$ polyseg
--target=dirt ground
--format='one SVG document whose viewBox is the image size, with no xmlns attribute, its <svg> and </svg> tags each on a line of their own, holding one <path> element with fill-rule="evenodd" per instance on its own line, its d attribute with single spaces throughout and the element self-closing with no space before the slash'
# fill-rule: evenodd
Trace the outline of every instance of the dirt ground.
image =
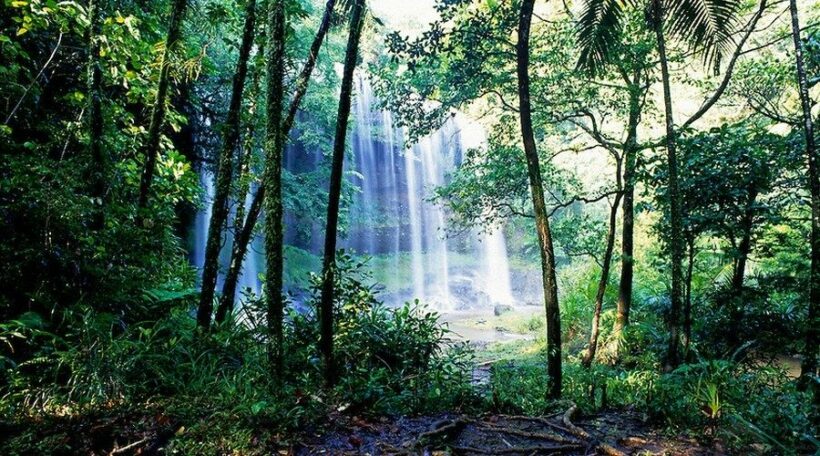
<svg viewBox="0 0 820 456">
<path fill-rule="evenodd" d="M 508 455 L 516 456 L 543 455 L 715 455 L 725 454 L 718 444 L 707 448 L 695 441 L 680 437 L 670 438 L 651 430 L 635 415 L 629 412 L 610 412 L 572 421 L 572 413 L 541 417 L 489 415 L 480 418 L 448 415 L 369 422 L 358 418 L 339 417 L 330 430 L 307 436 L 287 450 L 288 454 L 299 456 L 312 455 Z"/>
</svg>

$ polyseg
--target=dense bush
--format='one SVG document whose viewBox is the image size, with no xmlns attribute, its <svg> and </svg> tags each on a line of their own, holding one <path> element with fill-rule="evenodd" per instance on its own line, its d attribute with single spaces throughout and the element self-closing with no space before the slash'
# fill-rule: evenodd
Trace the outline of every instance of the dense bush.
<svg viewBox="0 0 820 456">
<path fill-rule="evenodd" d="M 0 405 L 3 415 L 24 421 L 38 417 L 76 415 L 96 410 L 115 410 L 139 404 L 162 404 L 165 413 L 191 424 L 185 435 L 173 444 L 193 452 L 211 452 L 218 448 L 241 448 L 247 433 L 264 427 L 269 433 L 300 428 L 335 411 L 357 414 L 411 414 L 461 409 L 476 402 L 471 385 L 472 353 L 465 344 L 452 341 L 448 330 L 436 314 L 417 302 L 391 309 L 380 303 L 349 256 L 342 256 L 339 273 L 335 345 L 340 366 L 338 386 L 331 390 L 323 390 L 317 347 L 318 327 L 315 310 L 319 295 L 309 298 L 301 312 L 291 308 L 286 328 L 286 368 L 295 375 L 278 379 L 280 373 L 270 372 L 264 340 L 265 327 L 253 323 L 259 321 L 258 307 L 265 303 L 252 300 L 241 321 L 229 321 L 206 335 L 197 330 L 190 311 L 192 299 L 187 293 L 154 293 L 149 301 L 159 319 L 128 323 L 111 313 L 80 307 L 63 315 L 65 330 L 60 336 L 45 330 L 43 322 L 32 314 L 0 328 L 0 341 L 25 340 L 33 354 L 30 358 L 18 364 L 6 357 Z M 223 436 L 218 439 L 209 438 L 216 422 Z"/>
</svg>

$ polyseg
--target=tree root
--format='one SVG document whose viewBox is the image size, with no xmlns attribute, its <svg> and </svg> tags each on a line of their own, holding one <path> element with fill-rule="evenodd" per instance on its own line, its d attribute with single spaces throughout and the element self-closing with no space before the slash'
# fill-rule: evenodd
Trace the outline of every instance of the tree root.
<svg viewBox="0 0 820 456">
<path fill-rule="evenodd" d="M 426 445 L 433 440 L 450 439 L 461 432 L 472 421 L 463 419 L 459 419 L 446 422 L 435 423 L 433 430 L 425 432 L 419 435 L 414 445 L 411 445 L 417 448 Z"/>
<path fill-rule="evenodd" d="M 589 441 L 593 440 L 591 435 L 583 429 L 573 424 L 571 420 L 578 411 L 577 405 L 573 404 L 564 414 L 562 418 L 563 423 L 570 433 L 583 440 Z M 625 453 L 610 445 L 603 442 L 594 442 L 595 448 L 606 456 L 626 456 Z"/>
<path fill-rule="evenodd" d="M 494 432 L 502 433 L 519 437 L 538 440 L 546 440 L 575 445 L 582 443 L 574 438 L 567 438 L 558 434 L 541 432 L 530 432 L 493 425 L 486 423 L 481 423 L 482 428 L 488 429 Z"/>
<path fill-rule="evenodd" d="M 133 449 L 145 443 L 149 440 L 147 436 L 144 438 L 139 440 L 125 446 L 121 447 L 116 447 L 109 452 L 109 456 L 117 454 L 124 453 Z"/>
<path fill-rule="evenodd" d="M 500 425 L 490 421 L 461 418 L 436 423 L 432 430 L 420 434 L 414 442 L 405 443 L 402 448 L 382 447 L 392 454 L 400 455 L 408 454 L 407 450 L 432 446 L 449 449 L 458 454 L 525 454 L 529 455 L 548 454 L 564 454 L 575 450 L 594 449 L 599 454 L 610 456 L 626 456 L 625 453 L 611 445 L 598 440 L 588 432 L 571 421 L 578 412 L 578 408 L 574 403 L 565 413 L 551 416 L 556 418 L 560 416 L 560 425 L 545 417 L 509 416 L 499 415 L 499 419 L 525 421 L 538 424 L 541 429 L 532 431 L 518 428 L 513 425 Z M 458 441 L 469 424 L 480 435 L 488 433 L 509 435 L 523 440 L 516 446 L 512 445 L 502 438 L 508 447 L 479 447 L 469 446 L 469 439 Z M 561 433 L 546 431 L 544 427 L 556 430 Z"/>
<path fill-rule="evenodd" d="M 498 454 L 538 454 L 546 452 L 550 452 L 556 454 L 566 451 L 579 449 L 584 447 L 576 443 L 575 445 L 537 445 L 522 447 L 515 447 L 487 449 L 482 448 L 470 447 L 451 446 L 450 449 L 455 452 L 462 453 L 466 453 L 487 454 L 491 455 Z"/>
</svg>

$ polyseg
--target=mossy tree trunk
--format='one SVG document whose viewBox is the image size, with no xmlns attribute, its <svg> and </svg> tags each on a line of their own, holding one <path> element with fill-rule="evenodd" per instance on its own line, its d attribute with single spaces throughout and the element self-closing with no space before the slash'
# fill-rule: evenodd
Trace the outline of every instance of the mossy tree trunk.
<svg viewBox="0 0 820 456">
<path fill-rule="evenodd" d="M 228 216 L 228 206 L 234 170 L 233 160 L 239 142 L 242 105 L 248 66 L 248 62 L 253 45 L 256 20 L 256 0 L 247 0 L 244 26 L 236 70 L 233 77 L 231 97 L 223 133 L 223 141 L 217 165 L 216 176 L 216 188 L 206 246 L 200 298 L 197 316 L 198 326 L 207 329 L 210 325 L 219 266 L 219 254 L 223 245 L 224 233 Z"/>
<path fill-rule="evenodd" d="M 547 372 L 548 378 L 547 397 L 552 398 L 559 398 L 561 394 L 562 380 L 562 364 L 560 318 L 555 265 L 555 257 L 552 238 L 546 206 L 539 159 L 533 131 L 531 102 L 530 98 L 529 49 L 530 31 L 535 0 L 523 0 L 520 10 L 517 49 L 517 69 L 520 122 L 534 209 L 536 227 L 542 266 L 542 281 L 544 292 L 547 340 Z"/>
<path fill-rule="evenodd" d="M 621 269 L 620 275 L 616 317 L 614 331 L 616 339 L 628 324 L 632 300 L 634 260 L 634 199 L 638 148 L 637 129 L 639 123 L 642 106 L 641 98 L 643 91 L 641 87 L 641 70 L 636 68 L 631 78 L 626 79 L 629 89 L 629 114 L 627 128 L 627 134 L 623 152 L 624 169 L 623 178 Z"/>
<path fill-rule="evenodd" d="M 261 214 L 266 192 L 264 181 L 254 194 L 245 219 L 240 228 L 236 232 L 228 271 L 224 282 L 216 320 L 221 322 L 227 314 L 233 310 L 238 283 L 245 257 L 257 222 Z M 319 52 L 332 22 L 333 11 L 337 0 L 328 0 L 326 6 L 321 24 L 314 38 L 306 62 L 297 80 L 293 99 L 291 101 L 289 111 L 282 128 L 284 136 L 287 138 L 294 123 L 296 114 L 307 91 L 310 79 L 316 64 Z"/>
<path fill-rule="evenodd" d="M 265 170 L 263 174 L 263 183 L 269 190 L 270 194 L 265 204 L 267 219 L 265 224 L 266 266 L 265 293 L 267 309 L 268 351 L 274 376 L 278 377 L 282 376 L 283 344 L 283 325 L 284 303 L 282 290 L 283 280 L 283 255 L 284 249 L 282 185 L 282 166 L 285 138 L 282 128 L 282 119 L 284 100 L 285 48 L 286 31 L 285 0 L 270 0 L 268 4 L 267 71 L 267 80 L 265 158 Z"/>
<path fill-rule="evenodd" d="M 141 224 L 147 207 L 152 183 L 154 177 L 162 130 L 166 115 L 166 106 L 170 81 L 171 58 L 174 49 L 181 37 L 183 20 L 187 7 L 187 0 L 174 0 L 172 7 L 172 13 L 160 67 L 160 72 L 156 96 L 153 107 L 145 147 L 145 161 L 140 183 L 138 198 L 138 204 L 137 225 Z"/>
<path fill-rule="evenodd" d="M 319 312 L 320 324 L 320 335 L 319 348 L 323 358 L 325 381 L 328 386 L 333 386 L 336 378 L 336 369 L 333 353 L 333 314 L 336 250 L 339 213 L 348 122 L 350 113 L 354 73 L 357 62 L 365 7 L 364 0 L 354 0 L 352 5 L 349 34 L 345 58 L 340 98 L 338 109 L 332 158 L 324 249 L 320 308 Z"/>
</svg>

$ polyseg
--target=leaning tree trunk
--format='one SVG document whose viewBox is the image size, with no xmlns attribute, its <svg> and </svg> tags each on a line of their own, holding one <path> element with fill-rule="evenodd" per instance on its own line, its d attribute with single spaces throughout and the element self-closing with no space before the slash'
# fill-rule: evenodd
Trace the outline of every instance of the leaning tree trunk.
<svg viewBox="0 0 820 456">
<path fill-rule="evenodd" d="M 320 327 L 319 348 L 323 358 L 326 385 L 332 386 L 336 381 L 335 365 L 333 354 L 333 311 L 337 233 L 343 172 L 344 156 L 351 103 L 354 73 L 358 58 L 359 46 L 364 14 L 364 0 L 355 0 L 352 7 L 349 36 L 345 58 L 340 98 L 338 110 L 332 159 L 324 250 L 320 307 L 319 311 Z"/>
<path fill-rule="evenodd" d="M 265 170 L 263 174 L 263 182 L 270 190 L 270 196 L 266 202 L 265 207 L 267 218 L 265 225 L 266 261 L 265 297 L 267 306 L 268 352 L 274 374 L 277 378 L 282 376 L 284 302 L 282 290 L 283 280 L 283 240 L 282 163 L 285 140 L 285 136 L 282 129 L 282 114 L 284 102 L 285 46 L 285 0 L 270 0 L 268 8 L 267 67 L 267 108 L 265 150 Z"/>
<path fill-rule="evenodd" d="M 245 258 L 236 254 L 237 244 L 237 239 L 242 232 L 246 215 L 246 198 L 250 191 L 252 178 L 251 165 L 255 141 L 256 127 L 257 99 L 260 88 L 260 80 L 263 70 L 257 69 L 254 75 L 251 90 L 250 101 L 247 111 L 249 120 L 242 149 L 237 158 L 236 168 L 239 181 L 239 185 L 236 193 L 237 197 L 233 222 L 234 244 L 231 254 L 228 273 L 229 277 L 233 271 L 238 269 L 233 266 L 234 258 Z M 214 319 L 218 324 L 224 322 L 232 308 L 234 300 L 221 297 Z M 236 291 L 235 287 L 238 279 L 237 273 L 233 282 L 233 286 L 230 290 L 233 296 Z M 264 46 L 260 46 L 259 54 L 264 55 Z M 223 284 L 223 292 L 226 290 Z"/>
<path fill-rule="evenodd" d="M 90 169 L 91 195 L 93 203 L 93 209 L 90 228 L 96 231 L 101 230 L 105 223 L 105 203 L 109 177 L 109 158 L 103 147 L 103 120 L 101 95 L 102 75 L 100 57 L 101 10 L 98 0 L 90 0 L 88 6 L 89 27 L 88 32 L 88 42 L 89 50 L 87 83 L 88 87 L 89 137 L 89 151 L 91 159 Z"/>
<path fill-rule="evenodd" d="M 640 121 L 641 103 L 640 70 L 636 69 L 629 85 L 629 114 L 627 130 L 627 138 L 624 145 L 624 183 L 622 209 L 622 241 L 621 264 L 616 320 L 614 328 L 616 339 L 628 324 L 632 298 L 634 258 L 634 198 L 636 174 L 636 166 L 638 149 L 637 142 L 637 128 Z"/>
<path fill-rule="evenodd" d="M 808 175 L 811 198 L 811 218 L 812 222 L 810 240 L 811 260 L 809 286 L 809 301 L 808 318 L 805 328 L 805 347 L 801 370 L 801 383 L 805 386 L 814 384 L 814 399 L 816 403 L 820 401 L 818 391 L 816 390 L 818 365 L 817 360 L 820 343 L 820 323 L 818 313 L 818 307 L 820 303 L 820 175 L 818 175 L 818 163 L 807 77 L 805 72 L 797 6 L 797 0 L 790 0 L 790 8 L 793 40 L 795 48 L 795 62 L 802 110 L 808 167 Z"/>
<path fill-rule="evenodd" d="M 556 276 L 554 251 L 545 199 L 539 160 L 533 131 L 530 94 L 529 61 L 529 43 L 531 23 L 534 5 L 534 0 L 523 0 L 520 11 L 517 50 L 517 65 L 519 108 L 523 144 L 526 157 L 542 265 L 542 281 L 543 285 L 546 317 L 547 349 L 548 398 L 559 398 L 561 394 L 562 380 L 562 368 L 560 318 Z"/>
<path fill-rule="evenodd" d="M 666 145 L 667 151 L 669 212 L 670 224 L 669 243 L 671 254 L 671 290 L 669 315 L 667 320 L 670 334 L 665 368 L 670 371 L 680 363 L 680 317 L 682 297 L 682 285 L 683 279 L 682 266 L 683 258 L 682 219 L 678 177 L 676 142 L 671 96 L 670 77 L 663 26 L 664 20 L 663 6 L 661 0 L 653 0 L 654 22 L 653 26 L 655 31 L 662 76 L 666 126 Z"/>
<path fill-rule="evenodd" d="M 171 57 L 175 46 L 181 37 L 182 23 L 187 6 L 187 0 L 174 0 L 171 18 L 160 67 L 160 73 L 155 101 L 152 110 L 145 150 L 145 163 L 141 178 L 138 199 L 138 207 L 137 222 L 139 226 L 144 216 L 143 212 L 147 207 L 150 189 L 154 176 L 162 128 L 164 124 L 166 112 L 166 104 L 170 80 Z"/>
<path fill-rule="evenodd" d="M 600 328 L 600 320 L 604 298 L 608 282 L 614 248 L 617 224 L 617 213 L 622 195 L 620 190 L 616 195 L 610 211 L 609 223 L 609 227 L 606 240 L 606 245 L 600 278 L 597 290 L 588 350 L 582 361 L 582 365 L 586 367 L 590 367 L 597 351 Z"/>
<path fill-rule="evenodd" d="M 210 325 L 219 266 L 219 253 L 223 244 L 223 234 L 228 216 L 228 202 L 231 190 L 231 183 L 234 170 L 232 162 L 240 136 L 241 111 L 248 67 L 248 61 L 253 44 L 256 18 L 256 0 L 249 0 L 246 6 L 245 21 L 236 70 L 233 78 L 230 104 L 224 128 L 222 149 L 218 160 L 216 176 L 216 188 L 206 247 L 199 305 L 197 316 L 198 326 L 207 329 Z"/>
<path fill-rule="evenodd" d="M 221 298 L 217 314 L 217 321 L 221 321 L 218 316 L 223 316 L 232 311 L 235 301 L 235 296 L 244 260 L 265 200 L 265 186 L 264 181 L 254 194 L 244 223 L 237 232 L 234 241 L 229 268 L 224 281 Z M 297 80 L 294 96 L 290 104 L 289 112 L 282 128 L 283 133 L 287 138 L 294 123 L 296 114 L 306 93 L 312 73 L 315 67 L 319 51 L 331 25 L 334 8 L 337 0 L 328 0 L 326 6 L 321 24 L 315 36 L 304 67 Z"/>
</svg>

